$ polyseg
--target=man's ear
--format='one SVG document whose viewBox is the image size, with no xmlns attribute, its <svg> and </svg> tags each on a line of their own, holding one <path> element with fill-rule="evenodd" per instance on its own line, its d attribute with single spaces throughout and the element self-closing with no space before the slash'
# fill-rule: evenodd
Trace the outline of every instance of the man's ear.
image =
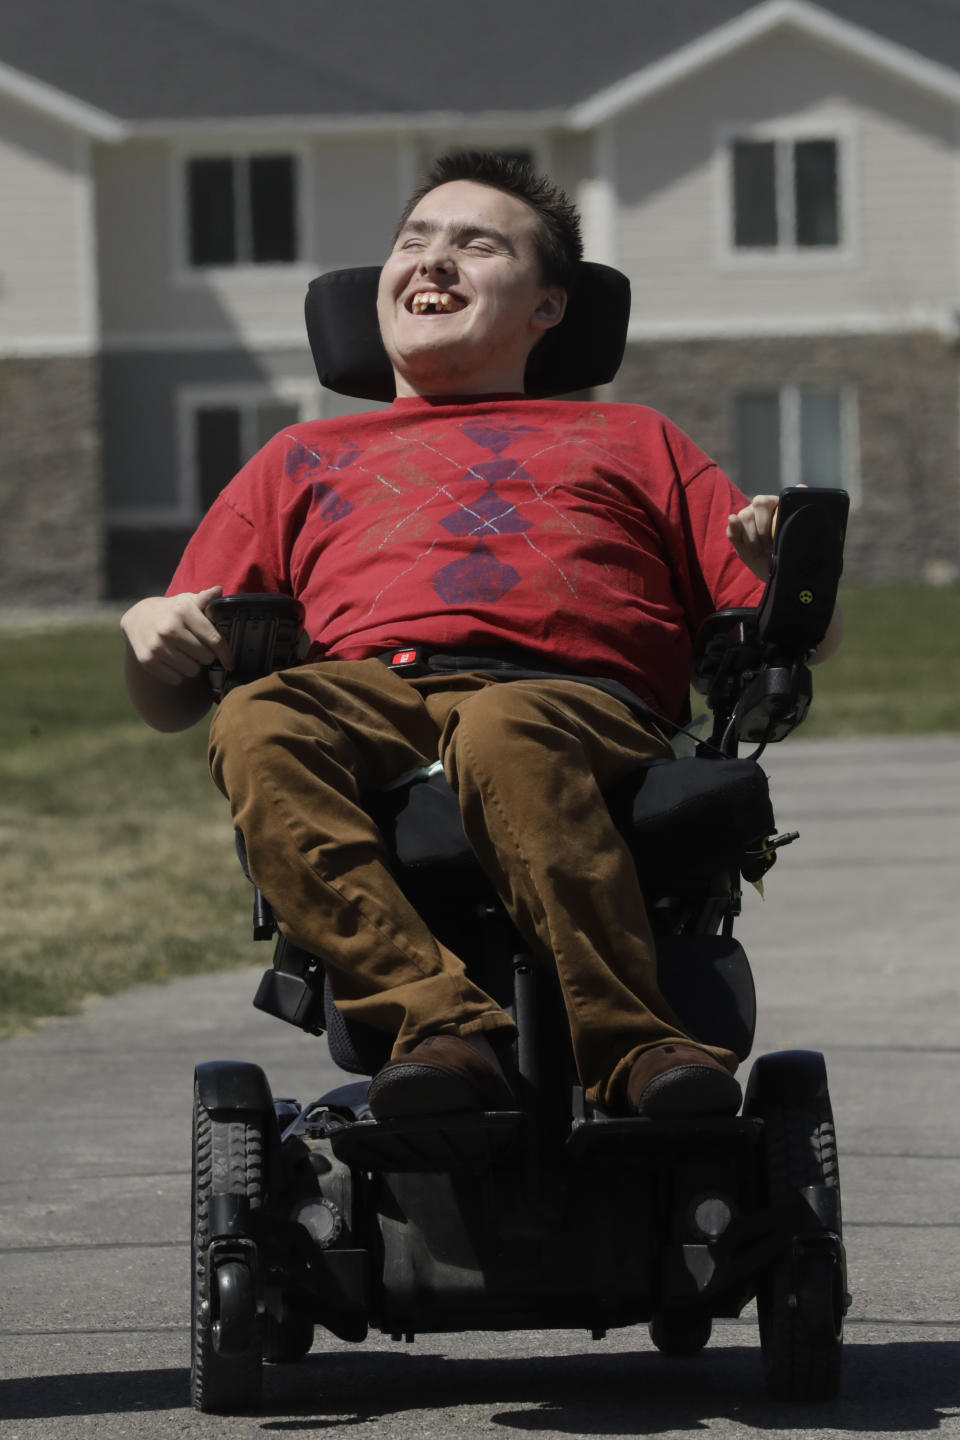
<svg viewBox="0 0 960 1440">
<path fill-rule="evenodd" d="M 545 331 L 555 327 L 563 319 L 567 304 L 567 292 L 561 287 L 557 286 L 548 290 L 532 316 L 534 327 Z"/>
</svg>

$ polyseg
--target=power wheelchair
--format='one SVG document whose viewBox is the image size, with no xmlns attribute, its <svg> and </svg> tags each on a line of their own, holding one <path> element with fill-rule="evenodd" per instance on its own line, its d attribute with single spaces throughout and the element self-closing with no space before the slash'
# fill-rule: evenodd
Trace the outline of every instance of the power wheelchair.
<svg viewBox="0 0 960 1440">
<path fill-rule="evenodd" d="M 581 1327 L 600 1339 L 608 1329 L 648 1322 L 653 1344 L 668 1355 L 694 1355 L 709 1341 L 713 1317 L 736 1317 L 755 1296 L 765 1379 L 770 1394 L 787 1399 L 827 1399 L 838 1389 L 847 1288 L 835 1136 L 823 1056 L 804 1050 L 761 1055 L 752 1066 L 740 1116 L 669 1120 L 610 1117 L 588 1104 L 575 1074 L 557 982 L 523 945 L 464 840 L 455 796 L 433 766 L 370 798 L 401 884 L 432 928 L 516 1021 L 515 1111 L 375 1122 L 366 1104 L 367 1079 L 389 1057 L 388 1037 L 346 1024 L 333 1005 L 321 958 L 301 952 L 281 935 L 254 1002 L 259 1008 L 329 1040 L 333 1060 L 357 1078 L 308 1103 L 273 1097 L 262 1069 L 237 1060 L 201 1063 L 195 1074 L 192 1217 L 192 1400 L 199 1410 L 227 1413 L 257 1408 L 264 1362 L 298 1361 L 311 1349 L 318 1324 L 344 1342 L 361 1342 L 371 1326 L 399 1341 L 425 1332 Z M 759 608 L 715 614 L 698 637 L 694 683 L 714 715 L 712 733 L 687 757 L 651 763 L 607 802 L 635 855 L 656 937 L 661 989 L 693 1037 L 750 1055 L 756 1003 L 747 957 L 733 935 L 743 880 L 758 881 L 793 835 L 777 835 L 759 752 L 802 722 L 812 696 L 808 660 L 830 620 L 842 566 L 846 495 L 800 489 L 785 493 L 779 513 L 773 571 Z M 622 356 L 630 298 L 626 279 L 605 267 L 584 265 L 565 320 L 534 355 L 527 387 L 533 394 L 565 394 L 612 379 Z M 310 286 L 307 329 L 321 379 L 329 388 L 366 399 L 391 399 L 393 383 L 375 326 L 375 269 L 328 274 Z M 284 596 L 235 596 L 216 602 L 209 613 L 233 644 L 238 668 L 211 676 L 215 690 L 297 662 L 298 606 Z M 254 935 L 265 940 L 276 933 L 269 901 L 255 892 Z"/>
</svg>

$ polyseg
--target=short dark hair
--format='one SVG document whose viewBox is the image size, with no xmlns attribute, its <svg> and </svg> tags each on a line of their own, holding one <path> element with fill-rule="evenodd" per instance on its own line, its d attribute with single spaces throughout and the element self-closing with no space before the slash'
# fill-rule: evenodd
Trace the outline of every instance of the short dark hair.
<svg viewBox="0 0 960 1440">
<path fill-rule="evenodd" d="M 499 189 L 523 201 L 536 213 L 538 223 L 535 235 L 535 244 L 545 283 L 570 288 L 583 253 L 579 213 L 564 192 L 544 175 L 536 173 L 527 161 L 493 152 L 455 151 L 444 155 L 435 161 L 403 210 L 394 237 L 399 235 L 413 210 L 428 193 L 442 185 L 456 181 L 470 181 Z"/>
</svg>

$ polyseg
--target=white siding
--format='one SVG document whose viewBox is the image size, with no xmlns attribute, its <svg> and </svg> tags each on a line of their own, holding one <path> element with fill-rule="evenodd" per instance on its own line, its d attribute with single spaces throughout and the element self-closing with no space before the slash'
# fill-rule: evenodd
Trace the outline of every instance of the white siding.
<svg viewBox="0 0 960 1440">
<path fill-rule="evenodd" d="M 634 324 L 638 331 L 692 333 L 700 326 L 716 332 L 776 328 L 781 321 L 830 329 L 853 317 L 873 317 L 876 324 L 894 323 L 907 312 L 949 312 L 956 302 L 955 112 L 916 89 L 789 32 L 781 32 L 634 109 L 618 122 L 615 142 L 620 213 L 616 261 L 630 273 L 634 287 Z M 726 146 L 732 134 L 836 136 L 841 146 L 844 240 L 842 247 L 790 254 L 737 252 L 730 247 Z"/>
<path fill-rule="evenodd" d="M 314 142 L 295 137 L 250 135 L 190 147 L 143 141 L 99 150 L 97 162 L 101 290 L 105 342 L 109 345 L 243 344 L 262 345 L 289 343 L 303 334 L 303 302 L 307 281 L 322 270 L 379 261 L 386 253 L 397 208 L 397 147 L 394 140 Z M 212 271 L 191 270 L 185 262 L 185 221 L 183 205 L 183 165 L 189 154 L 245 154 L 257 151 L 290 152 L 299 158 L 303 260 L 296 265 L 225 267 Z"/>
<path fill-rule="evenodd" d="M 382 263 L 389 250 L 399 210 L 407 197 L 401 170 L 400 146 L 392 140 L 359 140 L 318 143 L 313 148 L 314 223 L 316 239 L 314 274 L 327 269 Z"/>
<path fill-rule="evenodd" d="M 87 353 L 94 347 L 96 322 L 95 278 L 92 263 L 90 181 L 87 144 L 71 130 L 15 102 L 0 100 L 0 354 L 54 354 Z"/>
</svg>

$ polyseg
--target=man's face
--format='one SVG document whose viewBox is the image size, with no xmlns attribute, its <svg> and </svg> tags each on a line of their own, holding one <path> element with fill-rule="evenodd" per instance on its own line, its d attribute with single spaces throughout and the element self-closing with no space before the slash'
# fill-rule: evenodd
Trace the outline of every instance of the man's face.
<svg viewBox="0 0 960 1440">
<path fill-rule="evenodd" d="M 403 226 L 381 274 L 378 295 L 378 315 L 382 337 L 395 373 L 398 395 L 431 394 L 476 394 L 522 390 L 527 356 L 540 336 L 563 318 L 565 291 L 543 282 L 535 244 L 537 216 L 522 200 L 494 188 L 469 181 L 455 181 L 435 188 L 420 201 Z"/>
</svg>

